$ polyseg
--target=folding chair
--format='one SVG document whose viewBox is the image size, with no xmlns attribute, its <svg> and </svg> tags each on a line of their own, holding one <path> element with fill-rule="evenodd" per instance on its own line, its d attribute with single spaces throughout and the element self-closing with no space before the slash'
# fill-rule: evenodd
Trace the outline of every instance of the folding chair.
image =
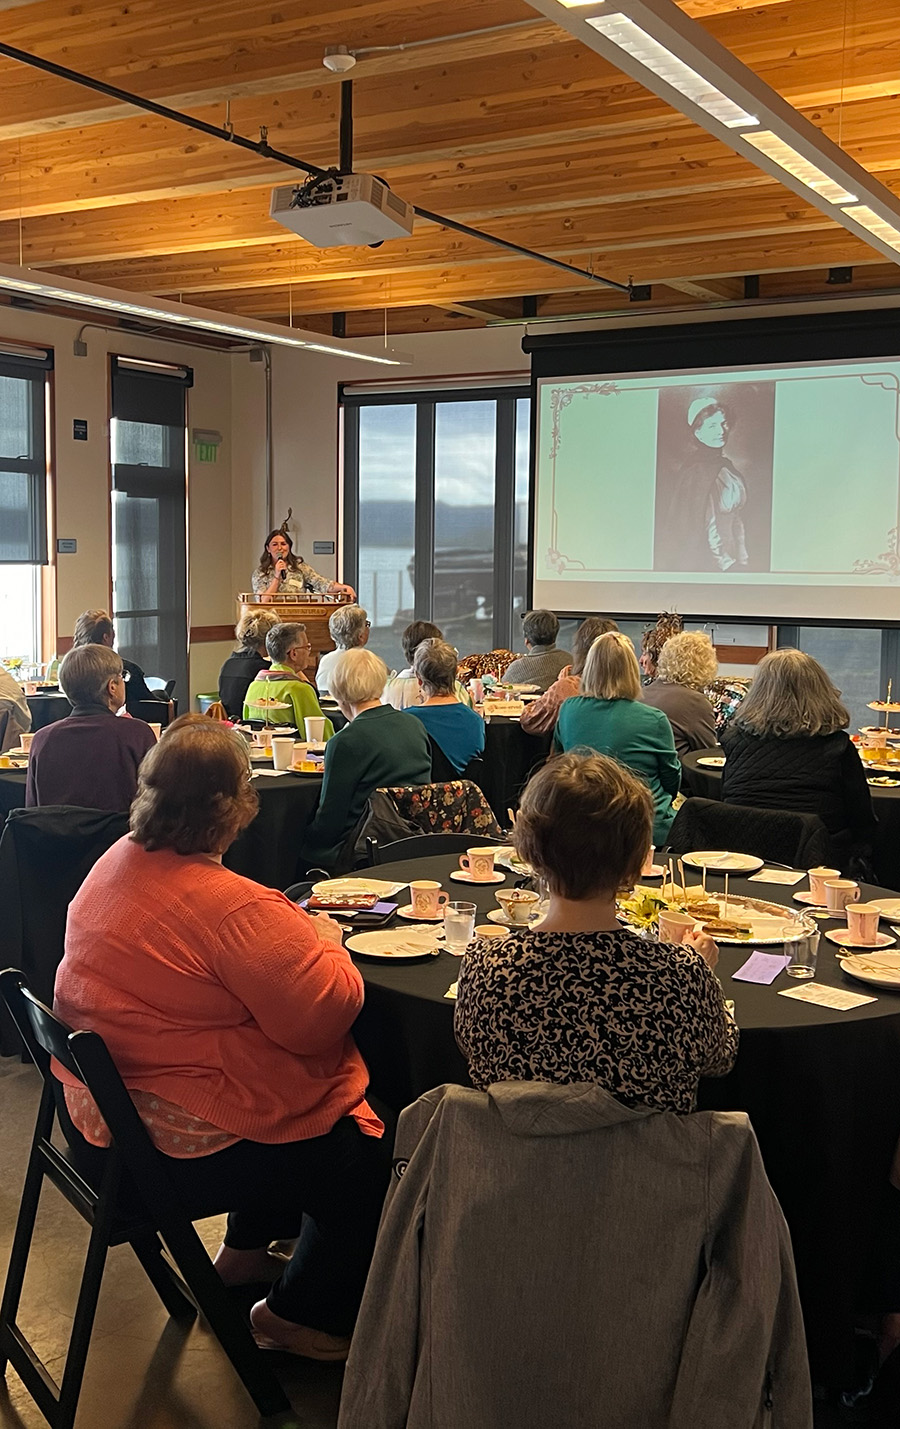
<svg viewBox="0 0 900 1429">
<path fill-rule="evenodd" d="M 31 993 L 21 972 L 12 968 L 0 973 L 0 994 L 42 1076 L 44 1082 L 0 1311 L 0 1373 L 11 1364 L 53 1429 L 71 1429 L 75 1418 L 107 1253 L 111 1247 L 129 1242 L 171 1317 L 192 1320 L 198 1310 L 206 1319 L 262 1416 L 290 1410 L 289 1402 L 231 1301 L 174 1189 L 101 1037 L 90 1031 L 73 1031 Z M 49 1179 L 92 1228 L 61 1383 L 57 1384 L 16 1321 L 44 1178 Z M 51 1142 L 56 1104 L 51 1056 L 90 1091 L 113 1137 L 99 1175 L 85 1175 L 70 1149 L 61 1150 Z M 163 1256 L 165 1249 L 177 1270 Z"/>
</svg>

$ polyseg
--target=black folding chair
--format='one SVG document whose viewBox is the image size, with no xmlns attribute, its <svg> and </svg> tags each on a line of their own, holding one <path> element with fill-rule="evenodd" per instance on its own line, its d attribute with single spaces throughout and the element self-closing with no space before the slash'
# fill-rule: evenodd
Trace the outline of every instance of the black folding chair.
<svg viewBox="0 0 900 1429">
<path fill-rule="evenodd" d="M 366 838 L 370 865 L 431 857 L 464 851 L 470 847 L 486 847 L 497 846 L 498 840 L 494 838 L 471 834 L 452 832 L 416 835 L 381 845 L 372 837 Z"/>
<path fill-rule="evenodd" d="M 31 993 L 21 972 L 12 968 L 0 973 L 0 994 L 42 1076 L 44 1082 L 0 1311 L 0 1374 L 11 1364 L 53 1429 L 71 1429 L 75 1418 L 107 1253 L 111 1247 L 129 1242 L 171 1317 L 192 1320 L 198 1310 L 206 1319 L 262 1416 L 290 1410 L 289 1402 L 231 1301 L 168 1176 L 101 1037 L 92 1031 L 73 1031 Z M 92 1228 L 61 1383 L 57 1384 L 16 1321 L 44 1178 L 49 1179 Z M 51 1142 L 56 1104 L 51 1056 L 88 1088 L 112 1134 L 112 1146 L 101 1155 L 103 1168 L 99 1175 L 85 1174 L 70 1149 L 61 1150 Z"/>
</svg>

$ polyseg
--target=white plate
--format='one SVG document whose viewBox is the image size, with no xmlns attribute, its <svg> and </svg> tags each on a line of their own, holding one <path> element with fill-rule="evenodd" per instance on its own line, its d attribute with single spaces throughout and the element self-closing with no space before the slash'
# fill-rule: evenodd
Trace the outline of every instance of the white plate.
<svg viewBox="0 0 900 1429">
<path fill-rule="evenodd" d="M 381 899 L 389 898 L 407 884 L 402 882 L 391 882 L 376 879 L 351 877 L 347 876 L 318 882 L 312 885 L 311 892 L 319 896 L 326 896 L 336 894 L 347 895 L 376 893 Z"/>
<path fill-rule="evenodd" d="M 724 766 L 726 762 L 726 756 L 706 756 L 700 757 L 696 760 L 697 765 L 705 767 L 720 768 Z"/>
<path fill-rule="evenodd" d="M 858 956 L 840 959 L 840 966 L 847 975 L 863 983 L 895 992 L 900 991 L 900 952 Z"/>
<path fill-rule="evenodd" d="M 892 787 L 900 787 L 900 779 L 884 776 L 867 778 L 867 784 L 871 787 L 881 788 Z"/>
<path fill-rule="evenodd" d="M 900 919 L 900 899 L 874 899 L 870 901 L 872 906 L 878 908 L 880 916 L 887 919 Z"/>
<path fill-rule="evenodd" d="M 271 761 L 273 757 L 270 749 L 254 746 L 249 746 L 249 756 L 252 761 L 262 761 L 267 760 Z"/>
<path fill-rule="evenodd" d="M 346 948 L 365 956 L 398 962 L 417 960 L 437 955 L 441 950 L 434 927 L 423 924 L 414 924 L 408 928 L 353 934 L 346 939 Z"/>
<path fill-rule="evenodd" d="M 411 904 L 397 910 L 397 916 L 407 920 L 416 922 L 441 924 L 443 921 L 443 913 L 442 911 L 432 917 L 416 912 Z"/>
<path fill-rule="evenodd" d="M 450 879 L 456 881 L 476 886 L 486 886 L 503 882 L 506 876 L 503 872 L 496 871 L 487 879 L 475 879 L 471 873 L 461 868 L 450 873 Z"/>
<path fill-rule="evenodd" d="M 748 854 L 723 851 L 695 851 L 683 855 L 683 862 L 689 866 L 702 869 L 704 867 L 713 872 L 729 873 L 753 873 L 763 867 L 764 862 L 762 858 Z"/>
<path fill-rule="evenodd" d="M 661 878 L 668 875 L 668 868 L 660 865 L 654 865 L 648 870 L 641 870 L 640 879 L 649 878 Z"/>
<path fill-rule="evenodd" d="M 860 942 L 851 940 L 849 930 L 842 929 L 826 931 L 825 936 L 831 942 L 849 951 L 860 950 L 858 951 L 886 948 L 895 944 L 896 939 L 886 934 L 880 932 L 876 933 L 876 942 Z"/>
</svg>

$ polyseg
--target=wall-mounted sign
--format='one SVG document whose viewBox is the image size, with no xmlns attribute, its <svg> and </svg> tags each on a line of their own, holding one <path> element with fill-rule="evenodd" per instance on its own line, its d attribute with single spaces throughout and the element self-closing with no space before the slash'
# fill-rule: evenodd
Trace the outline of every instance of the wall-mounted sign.
<svg viewBox="0 0 900 1429">
<path fill-rule="evenodd" d="M 87 420 L 81 419 L 73 419 L 73 439 L 80 441 L 88 441 L 88 424 Z"/>
<path fill-rule="evenodd" d="M 72 554 L 77 553 L 77 540 L 72 538 L 58 538 L 56 544 L 57 554 Z"/>
<path fill-rule="evenodd" d="M 200 462 L 209 463 L 215 463 L 217 459 L 217 450 L 223 439 L 221 433 L 213 430 L 199 429 L 192 429 L 192 440 L 196 459 Z"/>
<path fill-rule="evenodd" d="M 335 543 L 332 541 L 313 541 L 313 555 L 319 556 L 334 555 L 335 551 Z"/>
</svg>

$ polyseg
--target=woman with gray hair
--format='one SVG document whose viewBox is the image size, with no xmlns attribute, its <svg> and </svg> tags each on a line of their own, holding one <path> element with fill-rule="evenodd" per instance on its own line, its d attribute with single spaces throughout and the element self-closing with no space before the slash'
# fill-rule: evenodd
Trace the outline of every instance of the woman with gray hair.
<svg viewBox="0 0 900 1429">
<path fill-rule="evenodd" d="M 364 609 L 357 605 L 346 605 L 333 612 L 329 619 L 329 631 L 337 649 L 327 652 L 320 659 L 316 673 L 316 684 L 320 693 L 330 692 L 329 682 L 336 663 L 342 653 L 348 650 L 365 646 L 368 641 L 371 624 Z"/>
<path fill-rule="evenodd" d="M 59 684 L 73 707 L 71 716 L 39 730 L 32 741 L 26 789 L 26 806 L 66 805 L 117 812 L 127 811 L 136 792 L 139 765 L 155 742 L 154 732 L 141 719 L 115 718 L 125 703 L 125 684 L 122 658 L 103 644 L 88 644 L 74 647 L 64 658 L 59 669 Z"/>
<path fill-rule="evenodd" d="M 305 674 L 312 652 L 305 624 L 292 622 L 280 622 L 271 627 L 266 637 L 266 647 L 271 663 L 271 669 L 260 671 L 248 687 L 243 708 L 244 718 L 250 720 L 265 718 L 266 724 L 294 726 L 303 733 L 305 717 L 323 717 L 315 688 Z M 334 733 L 331 721 L 325 718 L 324 737 L 328 740 Z"/>
<path fill-rule="evenodd" d="M 327 743 L 324 761 L 324 777 L 318 811 L 308 831 L 303 851 L 307 865 L 340 870 L 344 864 L 352 867 L 352 858 L 344 850 L 364 811 L 369 797 L 376 788 L 427 783 L 431 778 L 431 753 L 424 729 L 391 706 L 380 703 L 387 676 L 386 666 L 373 652 L 358 648 L 342 653 L 332 672 L 332 691 L 348 723 Z"/>
<path fill-rule="evenodd" d="M 73 647 L 97 643 L 113 650 L 115 643 L 115 632 L 112 618 L 106 610 L 97 608 L 83 611 L 76 620 L 73 635 Z M 123 657 L 121 662 L 125 672 L 126 686 L 126 708 L 129 714 L 141 716 L 140 706 L 146 701 L 158 699 L 168 704 L 168 695 L 151 690 L 147 685 L 144 673 L 138 664 Z"/>
<path fill-rule="evenodd" d="M 258 608 L 244 614 L 234 629 L 239 647 L 227 659 L 220 670 L 218 682 L 219 699 L 231 720 L 241 720 L 247 690 L 259 672 L 271 668 L 265 644 L 268 632 L 280 621 L 275 612 L 266 608 Z"/>
<path fill-rule="evenodd" d="M 672 726 L 676 751 L 681 759 L 692 750 L 708 748 L 716 744 L 716 725 L 711 703 L 702 690 L 716 677 L 718 669 L 716 652 L 708 635 L 703 630 L 674 634 L 665 643 L 659 655 L 656 679 L 643 689 L 643 703 L 663 711 Z"/>
<path fill-rule="evenodd" d="M 831 834 L 833 857 L 845 869 L 853 859 L 866 858 L 871 849 L 876 823 L 862 762 L 847 733 L 849 714 L 827 673 L 815 659 L 799 650 L 787 648 L 768 653 L 761 661 L 749 692 L 720 738 L 727 758 L 723 773 L 724 802 L 761 808 L 790 810 L 818 814 Z"/>
<path fill-rule="evenodd" d="M 418 645 L 412 665 L 422 693 L 422 703 L 410 707 L 404 712 L 421 721 L 431 738 L 444 754 L 457 773 L 461 773 L 471 761 L 483 752 L 485 740 L 484 722 L 481 717 L 459 701 L 454 689 L 457 669 L 457 652 L 443 640 L 429 639 Z"/>
</svg>

